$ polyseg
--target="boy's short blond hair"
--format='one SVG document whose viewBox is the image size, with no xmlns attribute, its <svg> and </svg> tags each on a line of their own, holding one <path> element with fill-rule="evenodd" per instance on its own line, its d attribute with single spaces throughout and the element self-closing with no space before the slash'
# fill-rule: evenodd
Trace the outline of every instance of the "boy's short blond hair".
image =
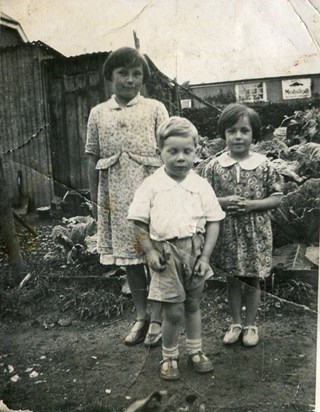
<svg viewBox="0 0 320 412">
<path fill-rule="evenodd" d="M 158 148 L 161 149 L 164 147 L 165 140 L 171 136 L 188 137 L 192 137 L 194 142 L 195 148 L 198 143 L 198 132 L 196 128 L 188 119 L 176 116 L 173 116 L 161 123 L 157 130 L 157 140 Z"/>
</svg>

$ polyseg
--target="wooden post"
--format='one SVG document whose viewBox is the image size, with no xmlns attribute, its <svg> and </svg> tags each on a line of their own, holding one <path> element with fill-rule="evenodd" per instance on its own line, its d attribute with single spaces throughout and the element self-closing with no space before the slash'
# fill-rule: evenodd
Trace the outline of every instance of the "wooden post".
<svg viewBox="0 0 320 412">
<path fill-rule="evenodd" d="M 25 266 L 20 249 L 18 238 L 15 228 L 13 215 L 11 206 L 4 172 L 2 156 L 0 154 L 0 228 L 1 234 L 6 246 L 10 264 L 11 264 L 13 281 L 20 281 L 22 278 L 22 274 L 25 269 Z"/>
</svg>

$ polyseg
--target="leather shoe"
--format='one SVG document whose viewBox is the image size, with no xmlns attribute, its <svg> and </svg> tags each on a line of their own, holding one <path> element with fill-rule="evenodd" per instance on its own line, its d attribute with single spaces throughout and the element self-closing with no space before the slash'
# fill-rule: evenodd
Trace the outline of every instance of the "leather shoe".
<svg viewBox="0 0 320 412">
<path fill-rule="evenodd" d="M 134 324 L 130 332 L 126 337 L 125 340 L 125 344 L 129 346 L 133 346 L 141 342 L 145 339 L 146 334 L 148 330 L 149 324 L 149 319 L 137 319 Z"/>
<path fill-rule="evenodd" d="M 152 332 L 152 324 L 156 324 L 161 326 L 163 324 L 159 321 L 151 321 L 149 327 L 149 329 L 144 341 L 144 345 L 147 347 L 154 347 L 160 344 L 161 342 L 162 337 L 161 328 L 160 328 L 159 332 L 155 333 Z"/>
<path fill-rule="evenodd" d="M 259 340 L 258 328 L 255 326 L 250 326 L 245 326 L 243 329 L 243 342 L 244 346 L 250 347 L 255 346 L 258 344 Z"/>
</svg>

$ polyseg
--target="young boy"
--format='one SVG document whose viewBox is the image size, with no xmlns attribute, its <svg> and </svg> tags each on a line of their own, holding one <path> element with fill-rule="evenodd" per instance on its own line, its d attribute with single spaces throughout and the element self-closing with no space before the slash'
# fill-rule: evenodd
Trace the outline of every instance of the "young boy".
<svg viewBox="0 0 320 412">
<path fill-rule="evenodd" d="M 163 317 L 162 334 L 162 352 L 163 358 L 160 369 L 160 377 L 167 380 L 179 380 L 178 359 L 178 334 L 180 321 L 185 317 L 186 343 L 190 363 L 196 372 L 205 373 L 213 370 L 213 364 L 202 351 L 200 299 L 205 281 L 212 275 L 209 260 L 219 232 L 219 221 L 225 217 L 213 190 L 207 181 L 192 171 L 198 139 L 198 134 L 194 125 L 185 118 L 171 117 L 160 125 L 157 131 L 158 152 L 165 164 L 150 176 L 146 178 L 136 192 L 128 213 L 128 219 L 134 221 L 137 226 L 138 240 L 144 253 L 151 272 L 151 280 L 148 299 L 162 302 Z"/>
</svg>

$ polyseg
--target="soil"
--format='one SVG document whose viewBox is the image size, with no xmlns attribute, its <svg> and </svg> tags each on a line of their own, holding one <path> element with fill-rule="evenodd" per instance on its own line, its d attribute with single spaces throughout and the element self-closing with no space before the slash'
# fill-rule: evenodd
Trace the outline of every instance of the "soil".
<svg viewBox="0 0 320 412">
<path fill-rule="evenodd" d="M 159 378 L 159 362 L 161 358 L 161 348 L 146 349 L 142 344 L 132 347 L 125 346 L 123 342 L 135 316 L 128 297 L 119 316 L 98 316 L 94 319 L 79 320 L 78 312 L 63 309 L 63 290 L 69 285 L 55 280 L 56 289 L 41 300 L 40 304 L 27 304 L 17 299 L 17 310 L 2 316 L 0 327 L 0 399 L 11 409 L 31 410 L 35 412 L 124 411 L 135 401 L 146 398 L 153 393 L 154 398 L 146 406 L 131 410 L 154 411 L 231 411 L 244 412 L 315 411 L 316 353 L 317 323 L 316 296 L 306 306 L 283 301 L 267 293 L 263 293 L 258 319 L 260 342 L 256 347 L 246 348 L 239 342 L 229 346 L 223 346 L 222 338 L 229 321 L 224 289 L 212 283 L 203 294 L 203 348 L 214 363 L 214 372 L 204 375 L 196 374 L 188 365 L 184 345 L 185 335 L 181 327 L 181 353 L 179 365 L 182 379 L 175 382 L 165 382 Z M 39 253 L 42 257 L 48 244 L 52 223 L 41 226 L 43 238 L 48 240 L 32 254 L 34 260 Z M 5 259 L 1 259 L 0 266 L 2 276 L 7 268 Z M 17 374 L 20 378 L 15 382 L 11 379 Z M 22 243 L 29 237 L 23 233 Z M 1 312 L 5 312 L 6 308 L 2 302 Z"/>
</svg>

